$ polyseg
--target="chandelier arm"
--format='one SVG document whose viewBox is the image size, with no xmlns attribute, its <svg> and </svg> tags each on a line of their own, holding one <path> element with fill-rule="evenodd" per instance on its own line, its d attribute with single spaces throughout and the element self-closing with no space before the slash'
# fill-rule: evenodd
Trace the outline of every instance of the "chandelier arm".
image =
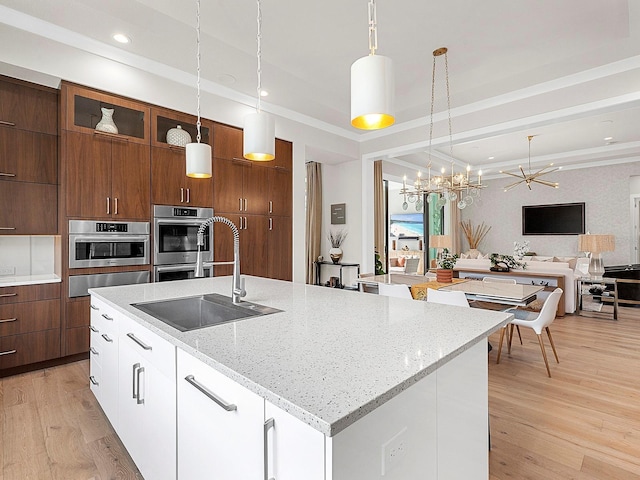
<svg viewBox="0 0 640 480">
<path fill-rule="evenodd" d="M 528 176 L 523 169 L 522 166 L 519 166 L 519 168 L 522 174 L 523 178 L 525 178 L 525 180 Z"/>
<path fill-rule="evenodd" d="M 521 183 L 525 182 L 525 179 L 523 179 L 519 181 L 506 186 L 505 188 L 504 186 L 504 191 L 506 191 L 510 190 L 516 186 L 521 184 Z"/>
<path fill-rule="evenodd" d="M 532 181 L 539 183 L 543 185 L 554 187 L 557 187 L 559 184 L 556 182 L 551 182 L 543 180 L 540 180 L 536 178 L 533 178 Z"/>
<path fill-rule="evenodd" d="M 550 173 L 552 173 L 560 169 L 559 168 L 559 167 L 554 168 L 551 170 L 546 170 L 552 167 L 554 165 L 547 165 L 532 175 L 535 175 L 533 176 L 544 175 Z"/>
<path fill-rule="evenodd" d="M 521 174 L 517 174 L 510 172 L 502 171 L 500 173 L 512 176 L 518 178 L 523 178 Z"/>
</svg>

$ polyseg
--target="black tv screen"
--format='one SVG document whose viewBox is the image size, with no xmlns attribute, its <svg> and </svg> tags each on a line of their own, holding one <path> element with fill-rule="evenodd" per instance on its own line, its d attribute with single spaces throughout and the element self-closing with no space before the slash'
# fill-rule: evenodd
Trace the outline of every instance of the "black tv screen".
<svg viewBox="0 0 640 480">
<path fill-rule="evenodd" d="M 527 206 L 522 206 L 522 235 L 576 235 L 585 233 L 585 202 L 580 203 L 573 203 Z"/>
</svg>

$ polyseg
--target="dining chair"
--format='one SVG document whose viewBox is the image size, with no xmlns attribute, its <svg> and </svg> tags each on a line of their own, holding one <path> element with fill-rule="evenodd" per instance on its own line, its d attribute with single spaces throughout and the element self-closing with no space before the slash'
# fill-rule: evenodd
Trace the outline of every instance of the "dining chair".
<svg viewBox="0 0 640 480">
<path fill-rule="evenodd" d="M 403 284 L 392 284 L 378 283 L 378 294 L 386 296 L 404 298 L 413 299 L 411 292 L 408 286 Z"/>
<path fill-rule="evenodd" d="M 539 314 L 516 309 L 507 311 L 514 314 L 515 318 L 510 323 L 511 334 L 508 341 L 508 353 L 511 354 L 511 341 L 513 337 L 513 326 L 520 326 L 532 328 L 536 332 L 549 378 L 551 375 L 547 357 L 542 337 L 542 331 L 545 330 L 548 337 L 557 363 L 559 363 L 557 352 L 550 332 L 549 325 L 554 321 L 558 304 L 563 292 L 562 288 L 556 288 L 547 298 Z M 496 363 L 500 362 L 503 341 L 506 328 L 503 328 L 501 332 L 498 354 Z"/>
<path fill-rule="evenodd" d="M 468 301 L 464 292 L 458 291 L 451 291 L 435 290 L 427 287 L 427 302 L 443 304 L 456 306 L 469 307 Z"/>
<path fill-rule="evenodd" d="M 482 281 L 488 283 L 498 283 L 513 284 L 517 284 L 516 279 L 512 278 L 508 278 L 488 277 L 483 277 Z"/>
</svg>

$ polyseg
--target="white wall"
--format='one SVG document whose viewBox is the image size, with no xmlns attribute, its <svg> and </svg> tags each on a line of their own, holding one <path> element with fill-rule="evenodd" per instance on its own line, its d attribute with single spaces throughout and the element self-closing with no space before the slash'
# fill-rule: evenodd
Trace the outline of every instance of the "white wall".
<svg viewBox="0 0 640 480">
<path fill-rule="evenodd" d="M 486 181 L 488 187 L 482 191 L 480 203 L 462 210 L 461 220 L 471 219 L 474 226 L 483 222 L 492 227 L 479 249 L 485 253 L 494 252 L 508 254 L 512 254 L 514 241 L 530 240 L 530 250 L 540 255 L 572 256 L 577 254 L 577 236 L 521 236 L 521 206 L 528 205 L 585 202 L 586 212 L 586 231 L 596 234 L 615 234 L 616 251 L 603 254 L 605 265 L 625 264 L 630 262 L 630 253 L 631 233 L 629 221 L 630 176 L 640 175 L 640 162 L 626 164 L 562 171 L 550 174 L 548 180 L 560 182 L 560 188 L 556 189 L 534 184 L 530 192 L 523 184 L 507 192 L 503 191 L 504 186 L 512 182 L 507 178 Z M 462 243 L 466 249 L 466 240 L 462 239 Z"/>
</svg>

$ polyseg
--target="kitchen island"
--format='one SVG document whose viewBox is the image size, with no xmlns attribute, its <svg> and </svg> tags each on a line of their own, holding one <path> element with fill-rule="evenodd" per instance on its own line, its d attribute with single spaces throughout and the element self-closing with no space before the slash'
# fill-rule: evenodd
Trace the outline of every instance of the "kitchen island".
<svg viewBox="0 0 640 480">
<path fill-rule="evenodd" d="M 131 304 L 212 293 L 231 294 L 231 276 L 183 281 L 92 289 L 93 312 L 109 311 L 92 316 L 92 347 L 104 333 L 118 348 L 119 379 L 109 382 L 107 362 L 102 351 L 92 358 L 92 389 L 143 474 L 147 475 L 120 430 L 136 419 L 127 417 L 116 396 L 151 409 L 154 388 L 145 382 L 154 376 L 164 385 L 163 409 L 177 408 L 177 427 L 164 417 L 165 432 L 178 431 L 177 440 L 167 446 L 166 453 L 177 450 L 177 478 L 196 478 L 182 469 L 196 460 L 193 451 L 202 448 L 209 457 L 209 472 L 230 472 L 217 478 L 251 478 L 251 473 L 231 472 L 239 463 L 249 468 L 255 455 L 258 471 L 280 480 L 295 478 L 335 480 L 430 478 L 488 478 L 487 336 L 511 320 L 510 314 L 447 306 L 246 276 L 247 301 L 282 310 L 278 312 L 182 333 L 136 308 Z M 226 397 L 243 394 L 252 399 L 256 415 L 262 415 L 261 421 L 238 439 L 244 450 L 218 456 L 218 446 L 233 443 L 234 433 L 217 423 L 203 433 L 208 438 L 181 438 L 180 434 L 207 419 L 185 420 L 187 415 L 200 409 L 188 403 L 181 391 L 184 385 L 208 401 L 217 383 L 232 388 L 221 398 L 230 411 L 214 406 L 230 418 L 240 415 L 240 401 Z M 141 346 L 142 355 L 174 352 L 173 360 L 162 358 L 154 365 L 141 367 L 146 357 L 128 358 L 126 350 Z M 204 378 L 211 373 L 215 386 L 194 388 L 187 378 Z M 105 381 L 95 380 L 94 365 Z M 150 337 L 163 346 L 152 349 Z M 172 473 L 170 464 L 161 471 Z"/>
</svg>

